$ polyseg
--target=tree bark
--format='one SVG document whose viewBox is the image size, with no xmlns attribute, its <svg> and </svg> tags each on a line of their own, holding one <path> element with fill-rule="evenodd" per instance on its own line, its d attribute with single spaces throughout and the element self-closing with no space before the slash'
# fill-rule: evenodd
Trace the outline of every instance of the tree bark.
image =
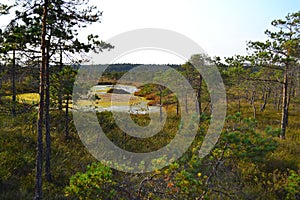
<svg viewBox="0 0 300 200">
<path fill-rule="evenodd" d="M 63 103 L 62 96 L 63 96 L 62 93 L 63 93 L 62 90 L 62 85 L 61 80 L 59 80 L 60 82 L 60 86 L 58 90 L 59 90 L 58 93 L 58 109 L 61 110 L 62 110 L 62 101 Z M 63 54 L 62 48 L 60 45 L 60 55 L 59 68 L 59 72 L 61 72 L 63 68 L 63 57 L 62 53 Z"/>
<path fill-rule="evenodd" d="M 202 82 L 203 78 L 201 74 L 199 77 L 199 87 L 197 92 L 198 106 L 197 105 L 198 109 L 198 113 L 201 114 L 202 113 L 201 100 L 202 88 L 202 84 L 203 80 Z"/>
<path fill-rule="evenodd" d="M 51 175 L 51 168 L 50 164 L 51 156 L 51 144 L 50 125 L 50 83 L 49 76 L 50 78 L 49 66 L 49 62 L 50 56 L 49 58 L 50 41 L 48 40 L 46 49 L 47 49 L 47 59 L 45 74 L 45 84 L 46 82 L 45 89 L 45 127 L 46 131 L 45 135 L 46 147 L 46 157 L 45 164 L 46 180 L 50 182 L 52 180 Z"/>
<path fill-rule="evenodd" d="M 186 90 L 184 94 L 185 94 L 185 112 L 188 113 L 188 100 L 187 95 L 188 97 Z"/>
<path fill-rule="evenodd" d="M 240 112 L 240 95 L 238 95 L 238 112 Z"/>
<path fill-rule="evenodd" d="M 159 85 L 159 90 L 160 100 L 160 104 L 159 102 L 160 106 L 160 122 L 162 122 L 162 89 Z"/>
<path fill-rule="evenodd" d="M 289 88 L 288 86 L 289 90 L 287 100 L 287 112 L 286 125 L 288 128 L 289 124 L 288 122 L 289 122 L 288 118 L 289 120 L 289 116 L 288 112 L 289 114 L 289 109 L 291 98 L 293 94 L 293 90 L 294 86 L 293 80 L 292 79 L 289 86 L 288 84 Z"/>
<path fill-rule="evenodd" d="M 2 75 L 3 71 L 2 67 L 3 67 L 0 63 L 0 103 L 2 103 L 2 99 L 1 101 L 2 97 L 2 91 L 3 93 L 2 88 L 2 79 L 3 73 Z"/>
<path fill-rule="evenodd" d="M 179 113 L 179 101 L 177 99 L 176 106 L 176 114 L 178 117 Z"/>
<path fill-rule="evenodd" d="M 68 139 L 69 139 L 69 115 L 68 117 L 69 113 L 68 115 L 69 103 L 69 95 L 66 100 L 66 104 L 65 117 L 65 138 Z"/>
<path fill-rule="evenodd" d="M 280 137 L 281 139 L 285 139 L 286 129 L 287 125 L 288 113 L 288 91 L 287 93 L 288 87 L 288 66 L 287 66 L 284 72 L 284 77 L 282 89 L 282 111 L 281 126 L 281 130 Z"/>
<path fill-rule="evenodd" d="M 255 93 L 253 90 L 251 97 L 251 103 L 253 110 L 253 117 L 255 120 L 256 116 L 256 112 L 255 101 Z"/>
<path fill-rule="evenodd" d="M 278 98 L 277 109 L 279 111 L 281 107 L 282 102 L 281 101 L 282 97 L 280 98 Z"/>
<path fill-rule="evenodd" d="M 11 78 L 12 82 L 12 116 L 15 117 L 16 115 L 16 86 L 15 82 L 16 70 L 16 64 L 15 59 L 16 61 L 15 53 L 15 49 L 13 49 L 13 53 L 12 68 Z"/>
<path fill-rule="evenodd" d="M 35 191 L 35 195 L 34 199 L 37 200 L 41 200 L 42 198 L 42 179 L 43 157 L 43 130 L 42 132 L 43 126 L 44 104 L 44 92 L 45 80 L 45 76 L 44 76 L 47 63 L 46 52 L 46 28 L 47 30 L 46 24 L 48 9 L 48 0 L 44 0 L 43 10 L 42 23 L 41 47 L 42 61 L 42 63 L 40 67 L 40 79 L 39 94 L 40 98 L 38 110 L 37 129 L 38 138 L 37 141 L 37 146 L 36 167 L 36 176 Z"/>
<path fill-rule="evenodd" d="M 264 91 L 262 95 L 263 104 L 260 106 L 260 111 L 262 112 L 266 109 L 267 101 L 268 103 L 269 93 L 268 92 Z"/>
</svg>

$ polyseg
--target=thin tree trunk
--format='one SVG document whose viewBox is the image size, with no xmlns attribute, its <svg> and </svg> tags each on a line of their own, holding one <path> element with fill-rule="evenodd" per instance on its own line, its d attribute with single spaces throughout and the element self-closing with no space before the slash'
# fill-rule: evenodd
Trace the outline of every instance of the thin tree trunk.
<svg viewBox="0 0 300 200">
<path fill-rule="evenodd" d="M 16 85 L 15 81 L 16 71 L 16 64 L 15 59 L 16 61 L 15 53 L 15 49 L 13 49 L 13 58 L 11 78 L 12 78 L 12 116 L 15 117 L 16 115 Z"/>
<path fill-rule="evenodd" d="M 177 99 L 176 106 L 176 114 L 178 117 L 179 113 L 179 101 Z"/>
<path fill-rule="evenodd" d="M 288 72 L 288 68 L 287 66 L 284 72 L 284 77 L 282 91 L 282 113 L 281 126 L 281 130 L 280 137 L 281 139 L 285 139 L 286 129 L 287 125 L 288 113 L 288 91 L 287 93 L 288 87 L 288 77 L 287 70 Z"/>
<path fill-rule="evenodd" d="M 239 89 L 238 92 L 238 98 L 237 96 L 238 100 L 238 105 L 237 103 L 238 108 L 238 112 L 241 112 L 241 97 L 240 93 L 241 93 Z M 248 96 L 248 92 L 244 92 L 247 94 Z M 246 98 L 247 100 L 247 97 Z M 235 101 L 235 98 L 234 99 Z M 251 101 L 251 100 L 250 99 L 250 101 Z"/>
<path fill-rule="evenodd" d="M 49 115 L 50 109 L 50 82 L 49 78 L 50 74 L 49 69 L 49 59 L 50 40 L 49 42 L 48 40 L 46 50 L 47 48 L 47 61 L 45 73 L 45 84 L 46 82 L 45 89 L 45 120 L 46 134 L 45 132 L 46 139 L 45 137 L 46 143 L 46 157 L 45 164 L 46 180 L 50 182 L 52 180 L 51 175 L 51 168 L 50 164 L 51 156 L 51 144 L 50 125 L 50 113 Z"/>
<path fill-rule="evenodd" d="M 278 98 L 277 109 L 279 111 L 281 107 L 281 105 L 282 103 L 280 98 Z"/>
<path fill-rule="evenodd" d="M 262 97 L 263 103 L 260 107 L 260 111 L 263 112 L 265 109 L 267 104 L 268 98 L 268 93 L 266 92 L 263 93 L 263 99 Z"/>
<path fill-rule="evenodd" d="M 195 104 L 196 112 L 199 113 L 200 113 L 199 108 L 199 103 L 198 98 L 195 98 Z M 198 94 L 197 95 L 198 97 Z"/>
<path fill-rule="evenodd" d="M 199 86 L 197 94 L 197 98 L 199 103 L 198 104 L 198 109 L 200 115 L 202 112 L 201 102 L 202 90 L 202 84 L 203 80 L 202 82 L 203 78 L 201 74 L 199 77 Z"/>
<path fill-rule="evenodd" d="M 205 106 L 202 112 L 205 112 L 210 104 L 210 102 L 208 102 Z"/>
<path fill-rule="evenodd" d="M 37 141 L 37 146 L 36 167 L 36 176 L 35 191 L 35 195 L 34 199 L 37 200 L 41 200 L 42 198 L 42 179 L 43 157 L 43 125 L 44 103 L 44 92 L 45 78 L 44 76 L 47 63 L 46 52 L 46 24 L 48 9 L 48 0 L 44 0 L 43 10 L 42 23 L 41 47 L 42 61 L 42 63 L 40 69 L 40 81 L 39 92 L 40 98 L 38 110 L 37 129 L 38 138 Z"/>
<path fill-rule="evenodd" d="M 65 138 L 68 139 L 69 139 L 69 127 L 68 129 L 69 125 L 69 115 L 68 117 L 69 113 L 68 115 L 69 103 L 69 97 L 67 97 L 66 102 L 65 118 Z"/>
<path fill-rule="evenodd" d="M 185 92 L 185 112 L 188 113 L 188 105 L 187 92 Z"/>
<path fill-rule="evenodd" d="M 289 107 L 292 95 L 293 95 L 293 89 L 294 87 L 293 80 L 291 80 L 288 94 L 287 101 L 287 113 L 286 124 L 287 128 L 289 124 L 288 122 L 289 116 L 288 111 L 289 113 Z"/>
<path fill-rule="evenodd" d="M 274 96 L 274 104 L 273 102 L 274 106 L 274 109 L 277 109 L 278 106 L 277 105 L 278 101 L 277 100 L 278 95 L 277 90 L 278 89 L 274 88 L 275 93 L 273 94 Z"/>
<path fill-rule="evenodd" d="M 252 92 L 251 100 L 251 104 L 253 109 L 253 117 L 255 120 L 256 116 L 256 109 L 254 101 L 255 103 L 255 92 Z"/>
<path fill-rule="evenodd" d="M 58 109 L 61 110 L 62 110 L 62 101 L 63 103 L 62 96 L 62 85 L 61 81 L 63 80 L 59 80 L 60 82 L 60 86 L 58 90 L 59 90 L 58 93 Z M 61 72 L 63 68 L 63 57 L 62 53 L 63 54 L 62 48 L 60 45 L 60 55 L 59 68 L 59 72 Z"/>
<path fill-rule="evenodd" d="M 240 112 L 240 95 L 238 95 L 238 112 Z"/>
<path fill-rule="evenodd" d="M 2 89 L 1 91 L 2 87 L 2 78 L 3 74 L 2 76 L 3 71 L 2 67 L 3 67 L 0 63 L 0 77 L 1 75 L 0 80 L 0 103 L 2 103 L 2 99 L 1 101 L 2 97 Z"/>
<path fill-rule="evenodd" d="M 162 89 L 159 87 L 160 103 L 160 122 L 162 122 Z"/>
</svg>

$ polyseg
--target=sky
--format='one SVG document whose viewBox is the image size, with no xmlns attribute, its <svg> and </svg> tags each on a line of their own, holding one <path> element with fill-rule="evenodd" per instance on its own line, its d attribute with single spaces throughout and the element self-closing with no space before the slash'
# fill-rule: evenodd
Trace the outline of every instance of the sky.
<svg viewBox="0 0 300 200">
<path fill-rule="evenodd" d="M 282 19 L 289 13 L 300 11 L 300 0 L 191 0 L 100 0 L 91 0 L 99 9 L 103 11 L 102 23 L 90 27 L 91 32 L 97 30 L 101 38 L 105 40 L 127 31 L 143 28 L 160 28 L 175 31 L 184 35 L 193 40 L 204 49 L 209 56 L 229 57 L 238 54 L 246 54 L 246 41 L 266 41 L 265 30 L 271 28 L 270 22 L 275 19 Z M 150 51 L 140 52 L 122 57 L 119 61 L 139 63 L 174 63 L 183 61 L 174 55 L 165 56 L 167 53 Z M 98 55 L 93 62 L 100 62 L 102 55 Z"/>
<path fill-rule="evenodd" d="M 95 24 L 82 31 L 81 37 L 83 37 L 88 33 L 98 34 L 102 40 L 106 41 L 115 36 L 131 30 L 146 28 L 157 28 L 166 29 L 177 32 L 184 35 L 200 45 L 209 56 L 229 57 L 238 54 L 246 55 L 246 41 L 266 41 L 265 30 L 271 28 L 270 22 L 275 19 L 283 19 L 289 13 L 300 11 L 300 0 L 150 0 L 90 0 L 91 3 L 97 6 L 99 10 L 103 11 L 103 15 L 100 23 Z M 124 55 L 114 62 L 129 63 L 151 63 L 156 64 L 179 63 L 186 62 L 182 58 L 164 51 L 154 50 L 143 50 L 141 49 Z M 101 63 L 102 55 L 93 55 L 91 62 L 95 64 Z M 0 26 L 8 19 L 2 18 L 0 22 Z M 0 0 L 4 4 L 7 0 Z"/>
</svg>

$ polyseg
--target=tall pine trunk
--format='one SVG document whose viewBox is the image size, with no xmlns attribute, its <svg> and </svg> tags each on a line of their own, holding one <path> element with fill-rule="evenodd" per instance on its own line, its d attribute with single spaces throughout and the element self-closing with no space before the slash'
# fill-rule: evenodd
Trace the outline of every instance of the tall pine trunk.
<svg viewBox="0 0 300 200">
<path fill-rule="evenodd" d="M 15 59 L 16 61 L 15 51 L 17 50 L 13 49 L 13 53 L 12 68 L 11 76 L 12 86 L 12 116 L 16 117 L 16 85 L 15 81 L 16 73 L 16 64 Z"/>
<path fill-rule="evenodd" d="M 288 85 L 289 90 L 287 100 L 287 112 L 286 125 L 288 128 L 289 124 L 289 116 L 288 112 L 289 114 L 289 109 L 291 98 L 293 94 L 294 86 L 293 80 L 291 78 L 290 81 L 291 79 L 290 85 Z"/>
<path fill-rule="evenodd" d="M 62 110 L 63 95 L 62 86 L 62 80 L 58 80 L 60 81 L 60 87 L 58 89 L 58 108 L 61 112 Z M 60 52 L 59 67 L 59 72 L 61 72 L 63 68 L 63 51 L 61 45 L 60 47 Z"/>
<path fill-rule="evenodd" d="M 46 24 L 48 9 L 48 0 L 44 0 L 43 10 L 42 23 L 41 45 L 42 63 L 40 67 L 40 78 L 39 93 L 40 99 L 38 109 L 37 130 L 38 137 L 37 142 L 36 168 L 36 176 L 35 191 L 35 195 L 34 199 L 37 200 L 41 200 L 42 198 L 42 179 L 43 157 L 43 126 L 44 104 L 44 96 L 45 76 L 45 71 L 47 63 L 46 46 Z"/>
<path fill-rule="evenodd" d="M 50 83 L 49 76 L 50 78 L 49 65 L 49 61 L 50 57 L 49 53 L 50 45 L 50 38 L 47 43 L 47 48 L 46 46 L 47 52 L 47 61 L 45 73 L 45 84 L 46 82 L 45 89 L 45 125 L 46 131 L 45 135 L 46 147 L 46 156 L 45 165 L 46 179 L 47 181 L 51 181 L 52 180 L 51 175 L 51 168 L 50 164 L 51 156 L 51 144 L 50 125 L 50 113 L 49 115 L 50 109 Z"/>
<path fill-rule="evenodd" d="M 281 126 L 281 130 L 280 137 L 281 139 L 285 139 L 286 129 L 288 121 L 288 91 L 287 93 L 288 87 L 288 66 L 287 66 L 284 72 L 284 77 L 282 91 L 282 111 Z"/>
</svg>

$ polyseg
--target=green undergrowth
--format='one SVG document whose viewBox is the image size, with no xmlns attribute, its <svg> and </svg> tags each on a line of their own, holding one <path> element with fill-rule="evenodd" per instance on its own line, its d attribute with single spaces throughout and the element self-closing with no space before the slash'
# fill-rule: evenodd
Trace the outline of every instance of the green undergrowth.
<svg viewBox="0 0 300 200">
<path fill-rule="evenodd" d="M 10 114 L 0 113 L 0 195 L 0 199 L 32 199 L 33 197 L 35 184 L 35 166 L 36 144 L 36 112 L 33 108 L 31 111 L 17 115 L 16 117 L 12 117 Z M 85 170 L 87 165 L 95 161 L 96 161 L 87 151 L 83 145 L 75 132 L 75 128 L 71 126 L 72 135 L 71 139 L 66 140 L 64 135 L 63 128 L 64 121 L 61 113 L 54 111 L 51 115 L 52 133 L 51 131 L 52 143 L 52 152 L 51 165 L 53 181 L 49 183 L 44 180 L 44 195 L 45 199 L 65 199 L 64 195 L 62 191 L 68 182 L 70 177 L 76 172 Z"/>
<path fill-rule="evenodd" d="M 169 168 L 165 168 L 157 174 L 158 187 L 163 181 L 170 197 L 176 193 L 182 198 L 190 199 L 195 194 L 206 192 L 207 199 L 215 198 L 216 193 L 206 186 L 205 182 L 210 175 L 208 167 L 202 167 L 212 162 L 222 155 L 222 149 L 227 145 L 225 154 L 227 158 L 219 172 L 220 178 L 215 177 L 212 181 L 216 185 L 220 184 L 229 188 L 233 199 L 259 199 L 258 194 L 262 194 L 260 198 L 275 199 L 295 199 L 299 193 L 298 186 L 300 162 L 299 114 L 296 109 L 290 111 L 290 122 L 287 132 L 287 140 L 281 140 L 277 137 L 280 117 L 277 110 L 267 109 L 263 112 L 257 111 L 257 119 L 252 121 L 253 112 L 244 101 L 241 105 L 241 113 L 236 114 L 236 103 L 230 103 L 228 107 L 228 115 L 234 116 L 233 120 L 240 116 L 246 120 L 240 127 L 251 127 L 240 131 L 236 129 L 223 133 L 215 150 L 202 161 L 195 160 L 196 151 L 204 137 L 209 124 L 210 118 L 208 114 L 202 116 L 198 135 L 189 150 L 176 165 Z M 18 112 L 16 117 L 11 116 L 11 104 L 0 105 L 0 199 L 32 199 L 34 194 L 36 142 L 36 108 L 20 104 L 16 105 Z M 79 173 L 84 173 L 89 170 L 88 165 L 93 165 L 97 160 L 91 156 L 82 143 L 76 131 L 73 121 L 69 122 L 70 138 L 66 139 L 64 133 L 65 124 L 64 117 L 64 112 L 53 110 L 51 116 L 52 155 L 51 164 L 53 182 L 44 181 L 43 187 L 45 199 L 76 199 L 72 191 L 66 196 L 66 187 L 71 187 L 70 179 L 76 184 L 76 177 L 81 177 Z M 110 140 L 118 146 L 132 152 L 149 152 L 160 148 L 170 142 L 179 129 L 181 118 L 174 113 L 169 114 L 166 124 L 160 133 L 149 140 L 139 140 L 123 133 L 114 121 L 113 115 L 109 112 L 98 114 L 99 123 Z M 127 195 L 123 192 L 115 193 L 119 188 L 120 180 L 139 184 L 144 175 L 136 176 L 131 176 L 112 170 L 108 179 L 112 181 L 109 187 L 109 198 L 117 194 L 117 199 Z M 152 193 L 156 188 L 155 181 L 145 185 L 143 195 L 149 199 L 164 199 Z M 138 125 L 145 126 L 149 124 L 150 120 L 148 115 L 132 115 L 131 117 Z M 242 150 L 251 154 L 253 158 L 244 160 Z M 254 145 L 257 149 L 250 151 L 246 145 Z M 240 187 L 242 183 L 243 192 L 239 192 L 232 188 Z M 234 172 L 241 182 L 236 182 L 235 177 L 229 175 Z M 268 143 L 270 138 L 277 143 Z M 232 122 L 226 121 L 227 128 Z M 169 172 L 174 169 L 175 175 Z M 137 191 L 137 188 L 133 188 L 133 193 Z M 242 134 L 248 130 L 248 135 Z M 87 182 L 86 175 L 82 175 Z M 101 170 L 107 169 L 100 166 Z M 199 181 L 194 184 L 194 180 Z M 168 178 L 169 182 L 164 179 Z"/>
</svg>

